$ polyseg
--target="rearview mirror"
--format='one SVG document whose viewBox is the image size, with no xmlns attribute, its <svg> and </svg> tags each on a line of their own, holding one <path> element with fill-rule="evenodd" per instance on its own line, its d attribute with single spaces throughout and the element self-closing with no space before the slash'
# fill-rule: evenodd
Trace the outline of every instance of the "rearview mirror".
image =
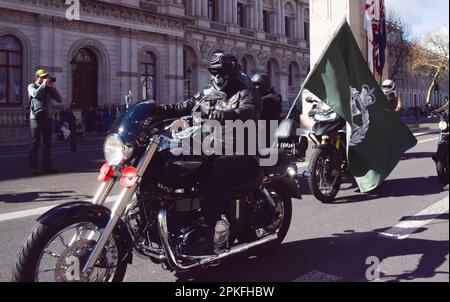
<svg viewBox="0 0 450 302">
<path fill-rule="evenodd" d="M 282 121 L 278 127 L 275 133 L 275 137 L 278 138 L 285 139 L 289 137 L 290 137 L 291 134 L 294 126 L 294 121 L 291 119 L 286 119 Z"/>
</svg>

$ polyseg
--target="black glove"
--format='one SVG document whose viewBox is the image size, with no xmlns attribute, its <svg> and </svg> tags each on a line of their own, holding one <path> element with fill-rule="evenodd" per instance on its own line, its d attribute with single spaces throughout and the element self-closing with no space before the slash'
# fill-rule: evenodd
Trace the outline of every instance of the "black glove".
<svg viewBox="0 0 450 302">
<path fill-rule="evenodd" d="M 216 120 L 220 122 L 221 124 L 225 124 L 225 121 L 228 120 L 234 120 L 234 112 L 232 111 L 212 111 L 211 113 L 210 111 L 209 118 L 211 120 Z"/>
</svg>

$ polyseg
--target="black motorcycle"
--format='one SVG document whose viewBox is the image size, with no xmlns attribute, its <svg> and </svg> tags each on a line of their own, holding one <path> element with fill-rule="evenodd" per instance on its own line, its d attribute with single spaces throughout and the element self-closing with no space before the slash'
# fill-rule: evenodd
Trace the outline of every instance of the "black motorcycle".
<svg viewBox="0 0 450 302">
<path fill-rule="evenodd" d="M 433 159 L 436 163 L 437 173 L 440 180 L 443 184 L 449 184 L 449 116 L 448 111 L 440 115 L 440 119 L 441 119 L 439 124 L 440 134 L 438 145 L 438 149 L 436 153 L 433 157 Z"/>
<path fill-rule="evenodd" d="M 301 198 L 298 185 L 287 173 L 291 161 L 289 153 L 280 151 L 278 165 L 261 169 L 257 177 L 236 187 L 230 192 L 229 209 L 226 216 L 230 224 L 230 235 L 228 241 L 218 250 L 204 254 L 207 228 L 203 222 L 202 204 L 205 198 L 205 176 L 213 156 L 197 155 L 174 156 L 171 146 L 199 131 L 199 127 L 189 118 L 161 121 L 153 119 L 156 106 L 155 102 L 143 101 L 133 106 L 116 121 L 104 143 L 104 151 L 107 162 L 102 166 L 98 179 L 101 184 L 92 202 L 71 202 L 57 207 L 39 217 L 37 224 L 19 252 L 18 258 L 13 270 L 13 281 L 93 281 L 97 282 L 122 281 L 128 264 L 132 262 L 133 255 L 141 256 L 174 272 L 186 272 L 196 268 L 216 264 L 225 258 L 255 248 L 277 247 L 284 239 L 290 226 L 292 211 L 291 198 Z M 111 197 L 112 188 L 117 184 L 122 187 L 118 197 Z M 214 101 L 224 96 L 211 93 L 202 101 Z M 114 199 L 111 210 L 104 205 L 108 196 Z M 183 130 L 173 131 L 181 125 L 186 125 Z"/>
<path fill-rule="evenodd" d="M 315 122 L 313 130 L 308 136 L 314 143 L 315 150 L 310 160 L 308 171 L 308 183 L 310 190 L 314 197 L 323 202 L 328 203 L 334 200 L 340 189 L 343 176 L 348 173 L 348 168 L 346 156 L 346 122 L 333 111 L 331 107 L 322 102 L 309 98 L 306 100 L 314 105 L 308 114 Z"/>
</svg>

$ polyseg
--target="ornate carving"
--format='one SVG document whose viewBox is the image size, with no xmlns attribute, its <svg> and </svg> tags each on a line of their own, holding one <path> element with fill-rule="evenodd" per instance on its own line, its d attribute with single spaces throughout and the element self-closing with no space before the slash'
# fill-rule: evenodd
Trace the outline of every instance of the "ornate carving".
<svg viewBox="0 0 450 302">
<path fill-rule="evenodd" d="M 130 7 L 121 6 L 108 3 L 91 0 L 83 0 L 81 3 L 81 22 L 83 17 L 90 16 L 108 19 L 114 19 L 131 23 L 136 23 L 168 29 L 174 30 L 183 31 L 185 26 L 188 22 L 187 20 L 173 16 L 167 16 L 147 11 L 135 9 Z M 28 6 L 36 6 L 50 9 L 63 10 L 67 7 L 64 0 L 13 0 L 11 1 L 23 3 Z"/>
</svg>

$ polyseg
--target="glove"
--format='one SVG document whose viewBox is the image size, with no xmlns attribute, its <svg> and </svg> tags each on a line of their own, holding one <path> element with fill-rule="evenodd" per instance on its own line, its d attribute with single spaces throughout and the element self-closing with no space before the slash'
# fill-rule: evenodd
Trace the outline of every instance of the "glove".
<svg viewBox="0 0 450 302">
<path fill-rule="evenodd" d="M 228 120 L 233 120 L 234 112 L 232 111 L 212 111 L 211 113 L 210 111 L 209 118 L 211 120 L 216 120 L 220 122 L 221 124 L 225 124 L 225 121 Z"/>
<path fill-rule="evenodd" d="M 209 113 L 209 117 L 207 117 L 211 120 L 215 120 L 218 121 L 223 125 L 226 119 L 226 115 L 224 111 L 213 111 Z"/>
</svg>

